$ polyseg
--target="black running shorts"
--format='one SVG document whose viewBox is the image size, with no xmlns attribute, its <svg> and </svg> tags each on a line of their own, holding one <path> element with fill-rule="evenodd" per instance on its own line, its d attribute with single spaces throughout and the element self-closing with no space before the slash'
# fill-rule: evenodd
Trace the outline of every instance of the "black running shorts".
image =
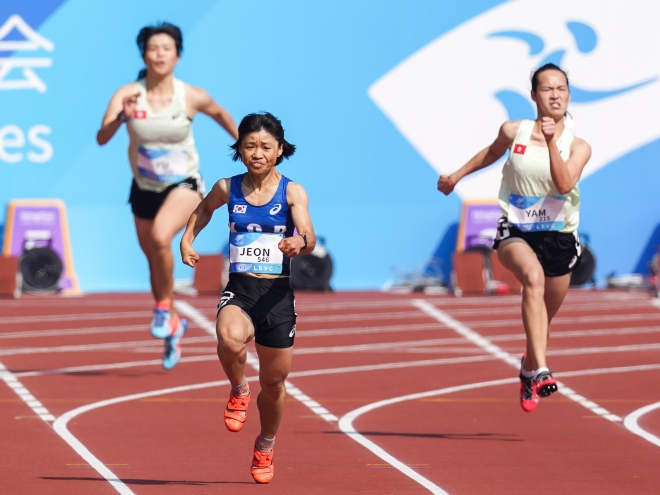
<svg viewBox="0 0 660 495">
<path fill-rule="evenodd" d="M 225 306 L 236 306 L 242 309 L 250 318 L 255 328 L 255 342 L 261 345 L 273 348 L 288 348 L 294 345 L 296 326 L 295 297 L 288 278 L 260 278 L 242 274 L 230 274 L 230 279 L 222 294 L 218 307 L 218 315 Z"/>
<path fill-rule="evenodd" d="M 129 199 L 132 209 L 133 214 L 137 217 L 148 219 L 154 219 L 169 193 L 176 188 L 188 188 L 201 194 L 199 195 L 204 195 L 204 183 L 199 175 L 196 177 L 191 177 L 186 179 L 180 183 L 171 185 L 161 192 L 155 192 L 140 189 L 135 180 L 132 183 Z"/>
<path fill-rule="evenodd" d="M 511 238 L 519 238 L 525 241 L 535 253 L 543 269 L 545 275 L 549 277 L 563 276 L 571 272 L 577 263 L 581 253 L 581 249 L 577 232 L 565 233 L 555 231 L 535 232 L 524 232 L 508 223 L 506 217 L 502 217 L 499 221 L 493 248 L 497 249 L 502 241 Z"/>
</svg>

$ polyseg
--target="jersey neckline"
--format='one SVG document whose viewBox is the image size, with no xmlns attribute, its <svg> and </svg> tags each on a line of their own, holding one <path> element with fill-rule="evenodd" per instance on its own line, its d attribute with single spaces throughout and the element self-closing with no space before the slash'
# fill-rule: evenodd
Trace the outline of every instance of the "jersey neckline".
<svg viewBox="0 0 660 495">
<path fill-rule="evenodd" d="M 237 185 L 240 195 L 245 202 L 249 205 L 255 208 L 259 208 L 270 205 L 276 197 L 280 189 L 284 176 L 280 173 L 280 178 L 275 192 L 268 202 L 267 202 L 262 205 L 255 205 L 249 202 L 245 196 L 242 190 L 242 182 L 244 178 L 247 174 L 247 172 L 239 176 L 241 181 Z"/>
</svg>

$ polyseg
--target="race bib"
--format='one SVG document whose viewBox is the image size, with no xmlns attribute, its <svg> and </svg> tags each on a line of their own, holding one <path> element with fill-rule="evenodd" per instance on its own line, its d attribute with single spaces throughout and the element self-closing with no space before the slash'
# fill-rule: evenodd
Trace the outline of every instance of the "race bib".
<svg viewBox="0 0 660 495">
<path fill-rule="evenodd" d="M 545 231 L 558 231 L 563 229 L 565 225 L 564 210 L 564 199 L 560 196 L 523 196 L 512 194 L 511 193 L 508 212 L 508 222 L 522 231 L 528 232 Z"/>
<path fill-rule="evenodd" d="M 230 273 L 258 273 L 278 275 L 282 273 L 283 254 L 278 247 L 279 242 L 284 238 L 284 234 L 274 233 L 248 232 L 234 232 L 230 234 Z"/>
<path fill-rule="evenodd" d="M 188 156 L 186 151 L 182 150 L 173 150 L 151 149 L 140 146 L 138 148 L 138 170 L 141 175 L 150 179 L 164 183 L 173 184 L 181 182 L 187 178 L 186 174 L 188 166 Z"/>
</svg>

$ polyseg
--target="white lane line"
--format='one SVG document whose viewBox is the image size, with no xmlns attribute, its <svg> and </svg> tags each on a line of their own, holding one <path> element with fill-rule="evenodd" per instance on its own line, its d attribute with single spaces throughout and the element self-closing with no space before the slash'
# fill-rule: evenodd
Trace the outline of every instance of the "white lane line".
<svg viewBox="0 0 660 495">
<path fill-rule="evenodd" d="M 520 359 L 506 352 L 486 338 L 482 336 L 459 321 L 452 318 L 448 314 L 423 300 L 415 299 L 411 303 L 423 312 L 441 322 L 454 329 L 456 332 L 483 349 L 518 370 L 520 366 Z M 604 408 L 580 395 L 569 387 L 558 381 L 558 392 L 591 411 L 613 422 L 621 422 L 622 418 L 610 412 Z"/>
<path fill-rule="evenodd" d="M 450 347 L 435 349 L 428 346 L 438 346 L 465 343 L 464 338 L 441 338 L 437 339 L 386 342 L 382 343 L 377 342 L 344 346 L 312 347 L 301 347 L 294 350 L 295 355 L 335 353 L 370 352 L 400 348 L 402 352 L 420 351 L 427 352 L 448 352 L 469 353 L 475 350 L 458 347 Z M 142 341 L 115 342 L 98 344 L 88 344 L 61 346 L 0 349 L 0 356 L 6 356 L 31 354 L 81 352 L 104 350 L 128 350 L 132 352 L 159 352 L 162 344 L 159 340 L 146 340 Z M 548 350 L 547 355 L 571 355 L 647 351 L 654 350 L 660 348 L 660 343 L 608 346 L 585 348 L 572 348 Z M 660 327 L 642 328 L 638 331 L 627 331 L 611 330 L 598 332 L 580 331 L 565 332 L 559 331 L 553 333 L 553 338 L 562 338 L 581 336 L 654 333 L 660 331 Z M 524 340 L 524 334 L 514 334 L 490 337 L 490 342 L 496 341 L 500 342 Z M 215 337 L 191 337 L 186 340 L 186 344 L 201 343 L 216 343 Z M 212 348 L 189 348 L 189 352 L 208 352 Z M 415 347 L 427 347 L 417 351 Z"/>
<path fill-rule="evenodd" d="M 150 339 L 152 340 L 132 341 L 116 342 L 96 344 L 87 344 L 60 346 L 46 347 L 14 348 L 4 349 L 0 350 L 0 356 L 6 356 L 28 354 L 53 353 L 82 352 L 104 350 L 111 350 L 128 349 L 132 351 L 138 348 L 151 347 L 162 347 L 163 344 L 161 339 Z M 215 342 L 215 339 L 208 337 L 191 337 L 185 340 L 189 343 L 202 343 Z"/>
<path fill-rule="evenodd" d="M 375 333 L 379 334 L 388 333 L 406 333 L 420 331 L 451 330 L 442 324 L 436 322 L 432 323 L 403 325 L 396 325 L 369 327 L 363 327 L 311 330 L 305 330 L 301 331 L 297 334 L 297 338 L 306 337 L 317 337 L 341 335 L 368 334 Z M 606 329 L 576 330 L 567 330 L 561 331 L 553 330 L 552 334 L 553 338 L 566 338 L 601 335 L 616 335 L 635 334 L 660 333 L 660 326 L 654 326 L 652 327 L 644 326 L 642 327 L 610 328 Z M 490 341 L 524 340 L 525 336 L 521 333 L 500 335 L 490 337 Z M 455 341 L 462 341 L 462 338 L 448 338 L 446 342 Z"/>
<path fill-rule="evenodd" d="M 431 323 L 398 325 L 391 325 L 347 328 L 334 328 L 314 330 L 305 330 L 297 331 L 296 339 L 303 337 L 317 337 L 343 335 L 382 333 L 402 333 L 418 331 L 435 330 L 448 330 L 445 326 L 436 322 Z"/>
<path fill-rule="evenodd" d="M 315 414 L 321 417 L 328 422 L 335 422 L 339 419 L 325 408 L 315 401 L 306 395 L 288 380 L 285 382 L 287 393 L 307 406 Z M 186 316 L 211 335 L 216 335 L 216 331 L 215 324 L 205 317 L 201 312 L 185 301 L 175 301 L 174 305 L 177 311 L 181 314 Z M 254 369 L 259 370 L 259 358 L 250 352 L 247 352 L 247 356 L 246 363 Z"/>
<path fill-rule="evenodd" d="M 104 407 L 116 404 L 155 396 L 227 385 L 228 380 L 222 380 L 156 390 L 113 398 L 82 406 L 68 412 L 57 418 L 53 426 L 56 432 L 78 453 L 122 494 L 129 494 L 133 493 L 76 438 L 67 430 L 67 425 L 70 420 L 84 413 Z M 304 377 L 353 372 L 396 369 L 412 363 L 389 363 L 391 364 L 310 370 L 290 373 L 291 377 Z M 626 368 L 618 368 L 564 372 L 563 375 L 567 376 L 572 375 L 603 374 L 611 372 L 638 371 L 660 369 L 660 364 L 656 365 L 645 365 Z M 505 383 L 515 383 L 518 379 L 506 379 L 493 382 L 485 382 L 486 384 Z M 257 381 L 258 377 L 246 377 L 246 381 Z M 363 443 L 357 440 L 357 436 L 350 437 L 366 446 L 367 440 Z M 330 422 L 334 422 L 335 420 L 323 417 L 321 412 L 320 416 Z M 301 399 L 309 399 L 300 392 Z M 378 447 L 378 452 L 388 454 Z M 473 384 L 466 387 L 478 388 Z M 489 355 L 485 359 L 492 359 Z"/>
<path fill-rule="evenodd" d="M 650 304 L 658 308 L 660 308 L 660 299 L 658 298 L 653 298 L 651 299 L 650 300 Z"/>
<path fill-rule="evenodd" d="M 149 366 L 162 366 L 162 358 L 155 360 L 148 360 L 114 363 L 99 365 L 90 365 L 51 369 L 13 373 L 18 378 L 39 376 L 57 374 L 68 374 L 117 369 L 122 369 L 134 367 Z M 182 357 L 180 363 L 200 362 L 209 361 L 217 361 L 217 355 L 206 355 L 202 356 L 196 356 Z"/>
<path fill-rule="evenodd" d="M 513 383 L 517 383 L 518 379 L 509 378 L 446 388 L 383 400 L 361 407 L 350 412 L 341 417 L 338 423 L 339 429 L 351 438 L 366 448 L 374 454 L 400 471 L 407 476 L 426 488 L 432 493 L 449 495 L 445 491 L 388 453 L 376 444 L 356 431 L 352 423 L 360 416 L 375 409 L 393 404 L 411 400 L 417 400 L 423 398 L 477 388 Z"/>
<path fill-rule="evenodd" d="M 654 344 L 624 345 L 625 346 L 608 346 L 587 348 L 565 349 L 556 349 L 547 351 L 547 355 L 559 356 L 564 355 L 596 354 L 605 353 L 631 352 L 640 351 L 648 351 L 658 349 L 660 349 L 660 343 L 656 343 Z"/>
<path fill-rule="evenodd" d="M 5 317 L 0 321 L 0 324 L 22 324 L 43 322 L 68 321 L 90 320 L 91 321 L 109 319 L 132 318 L 145 318 L 145 322 L 151 317 L 151 313 L 143 311 L 135 312 L 123 312 L 101 313 L 83 313 L 63 315 L 33 316 Z"/>
<path fill-rule="evenodd" d="M 35 337 L 52 337 L 70 335 L 103 334 L 112 334 L 126 332 L 140 331 L 144 333 L 146 326 L 144 325 L 132 325 L 118 326 L 100 327 L 76 329 L 49 330 L 33 331 L 23 331 L 0 333 L 0 339 L 28 338 Z"/>
<path fill-rule="evenodd" d="M 65 413 L 57 418 L 53 424 L 54 431 L 66 442 L 92 467 L 102 476 L 107 480 L 116 491 L 123 495 L 136 495 L 120 479 L 95 456 L 68 430 L 67 425 L 70 420 L 84 413 L 103 407 L 120 403 L 154 396 L 225 385 L 230 383 L 226 380 L 182 386 L 122 396 L 85 405 Z M 256 377 L 252 377 L 247 380 L 253 381 L 259 379 Z"/>
<path fill-rule="evenodd" d="M 643 415 L 660 408 L 660 402 L 659 402 L 645 406 L 627 415 L 624 421 L 624 425 L 628 430 L 655 445 L 660 447 L 660 438 L 643 429 L 638 425 L 638 421 Z"/>
<path fill-rule="evenodd" d="M 577 323 L 607 323 L 627 321 L 656 321 L 660 318 L 660 314 L 640 313 L 642 314 L 620 315 L 599 315 L 579 317 L 559 317 L 553 318 L 552 323 L 553 328 L 558 325 L 568 325 L 573 326 Z M 481 320 L 469 322 L 471 327 L 493 327 L 510 326 L 522 328 L 522 324 L 520 319 L 499 320 L 495 319 L 493 320 Z"/>
<path fill-rule="evenodd" d="M 55 420 L 55 417 L 19 382 L 15 375 L 8 371 L 6 367 L 0 361 L 0 377 L 7 385 L 10 388 L 43 420 L 47 422 Z"/>
<path fill-rule="evenodd" d="M 427 360 L 421 360 L 397 362 L 369 365 L 363 365 L 335 368 L 328 370 L 323 370 L 324 373 L 337 373 L 395 369 L 450 364 L 456 364 L 478 362 L 493 360 L 495 358 L 489 355 L 477 356 L 454 358 L 446 358 Z M 17 378 L 68 373 L 77 373 L 91 371 L 97 371 L 109 369 L 120 369 L 134 367 L 153 365 L 161 365 L 163 360 L 146 360 L 144 361 L 139 361 L 115 363 L 104 365 L 92 365 L 45 370 L 22 372 L 14 373 Z M 217 361 L 217 355 L 209 355 L 205 356 L 183 357 L 179 363 L 191 362 L 210 361 Z M 318 373 L 313 372 L 291 372 L 289 376 L 293 377 L 298 376 L 310 376 Z"/>
</svg>

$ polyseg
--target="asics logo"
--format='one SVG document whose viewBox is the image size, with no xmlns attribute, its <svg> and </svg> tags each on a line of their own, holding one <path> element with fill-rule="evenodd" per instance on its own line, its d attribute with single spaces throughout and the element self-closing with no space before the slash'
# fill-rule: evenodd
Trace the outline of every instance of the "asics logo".
<svg viewBox="0 0 660 495">
<path fill-rule="evenodd" d="M 230 291 L 226 291 L 222 293 L 218 307 L 221 309 L 232 299 L 236 296 L 235 295 L 234 293 Z"/>
<path fill-rule="evenodd" d="M 282 206 L 281 204 L 277 204 L 272 208 L 270 210 L 270 215 L 274 215 L 278 213 L 281 210 Z"/>
<path fill-rule="evenodd" d="M 293 337 L 296 331 L 296 326 L 295 323 L 289 334 L 290 339 L 292 337 Z"/>
</svg>

